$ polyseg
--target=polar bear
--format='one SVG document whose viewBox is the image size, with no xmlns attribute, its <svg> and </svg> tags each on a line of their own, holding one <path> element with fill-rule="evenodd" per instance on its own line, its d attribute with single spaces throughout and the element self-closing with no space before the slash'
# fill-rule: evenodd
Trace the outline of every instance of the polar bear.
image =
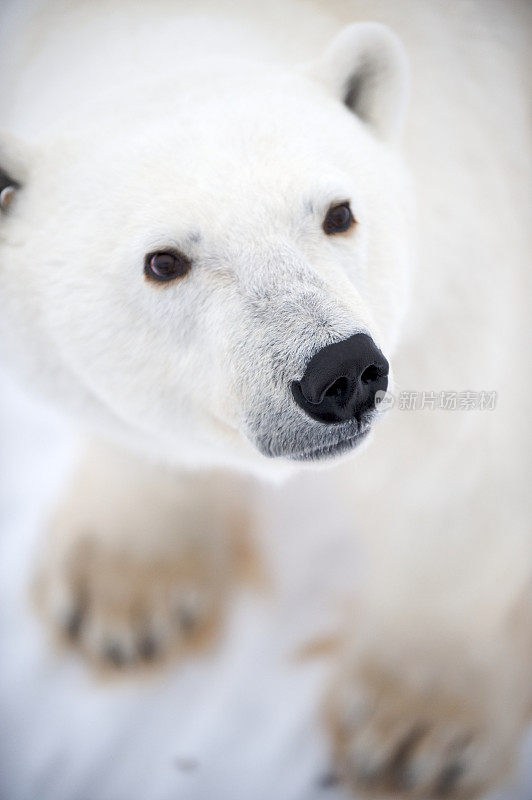
<svg viewBox="0 0 532 800">
<path fill-rule="evenodd" d="M 238 491 L 244 473 L 268 480 L 342 461 L 323 477 L 325 503 L 352 502 L 353 526 L 373 553 L 372 583 L 355 616 L 351 612 L 331 646 L 334 667 L 323 709 L 339 773 L 355 790 L 412 796 L 477 796 L 509 771 L 525 721 L 530 690 L 529 514 L 522 499 L 527 465 L 520 435 L 506 421 L 520 418 L 518 398 L 504 391 L 519 370 L 524 319 L 521 261 L 527 242 L 520 195 L 526 174 L 513 174 L 510 153 L 524 141 L 518 88 L 511 80 L 518 67 L 503 48 L 496 77 L 505 76 L 495 104 L 487 102 L 491 74 L 474 37 L 469 63 L 489 71 L 470 86 L 455 68 L 442 75 L 446 38 L 430 30 L 440 18 L 413 1 L 410 13 L 399 13 L 388 2 L 335 4 L 323 11 L 302 2 L 262 9 L 253 3 L 186 5 L 162 0 L 139 7 L 127 0 L 96 3 L 50 0 L 33 8 L 12 7 L 5 29 L 16 32 L 1 53 L 0 217 L 1 357 L 27 383 L 81 421 L 92 437 L 80 467 L 53 520 L 38 586 L 41 610 L 97 666 L 112 664 L 118 670 L 187 651 L 217 631 L 241 567 L 241 529 L 253 523 L 246 491 Z M 399 397 L 394 383 L 432 402 L 443 390 L 499 392 L 497 409 L 437 413 L 430 405 L 411 414 L 399 405 L 387 415 L 378 410 Z M 414 66 L 414 110 L 401 155 L 409 87 L 404 41 Z M 427 59 L 416 22 L 443 51 Z M 416 257 L 412 168 L 418 199 Z M 434 73 L 445 102 L 437 102 Z M 452 138 L 447 113 L 460 133 Z"/>
</svg>

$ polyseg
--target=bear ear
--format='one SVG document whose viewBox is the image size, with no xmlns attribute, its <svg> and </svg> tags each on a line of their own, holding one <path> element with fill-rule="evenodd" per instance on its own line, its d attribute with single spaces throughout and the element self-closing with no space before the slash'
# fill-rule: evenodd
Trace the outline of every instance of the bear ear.
<svg viewBox="0 0 532 800">
<path fill-rule="evenodd" d="M 386 26 L 376 23 L 355 23 L 345 28 L 339 33 L 316 61 L 303 66 L 304 74 L 320 83 L 332 94 L 340 100 L 381 138 L 390 141 L 398 139 L 403 127 L 408 96 L 409 83 L 407 59 L 403 45 L 395 34 Z"/>
<path fill-rule="evenodd" d="M 0 211 L 6 211 L 16 192 L 22 185 L 26 177 L 31 160 L 30 148 L 12 136 L 0 130 Z"/>
</svg>

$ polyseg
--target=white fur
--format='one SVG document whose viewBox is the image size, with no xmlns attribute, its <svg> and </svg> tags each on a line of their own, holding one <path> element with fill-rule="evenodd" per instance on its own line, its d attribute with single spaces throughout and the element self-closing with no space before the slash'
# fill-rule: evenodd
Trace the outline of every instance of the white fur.
<svg viewBox="0 0 532 800">
<path fill-rule="evenodd" d="M 246 59 L 239 50 L 257 31 L 219 31 L 218 19 L 174 19 L 172 26 L 174 41 L 195 41 L 194 49 L 168 46 L 172 66 L 160 57 L 157 68 L 143 60 L 156 45 L 164 52 L 157 25 L 143 43 L 143 53 L 125 80 L 121 40 L 114 31 L 104 86 L 93 78 L 94 58 L 86 42 L 107 35 L 107 20 L 122 11 L 120 2 L 102 10 L 78 29 L 78 17 L 88 14 L 84 5 L 44 22 L 55 30 L 33 49 L 29 68 L 18 77 L 23 98 L 34 69 L 48 69 L 50 78 L 36 105 L 16 98 L 4 124 L 28 141 L 27 178 L 11 214 L 3 220 L 2 293 L 10 302 L 3 312 L 3 337 L 8 360 L 63 405 L 105 431 L 180 465 L 239 465 L 269 475 L 287 467 L 259 456 L 256 449 L 279 426 L 278 440 L 267 445 L 275 453 L 309 447 L 324 429 L 295 407 L 289 386 L 303 374 L 308 359 L 322 346 L 365 329 L 389 355 L 396 341 L 405 306 L 407 274 L 411 259 L 409 181 L 396 155 L 372 136 L 392 123 L 376 117 L 396 113 L 397 98 L 389 98 L 390 65 L 377 66 L 366 80 L 367 51 L 397 60 L 399 45 L 382 27 L 364 26 L 349 28 L 314 66 L 302 69 Z M 175 245 L 195 261 L 185 280 L 160 287 L 143 279 L 144 254 Z M 366 126 L 340 102 L 342 87 L 337 85 L 341 72 L 363 74 L 362 95 L 383 107 Z M 320 227 L 329 203 L 350 198 L 360 228 L 355 235 L 327 239 Z M 67 78 L 57 73 L 73 48 L 84 53 Z M 405 66 L 400 62 L 393 74 L 400 92 L 405 91 Z M 12 143 L 2 145 L 9 164 Z"/>
<path fill-rule="evenodd" d="M 322 340 L 311 320 L 324 313 L 329 337 L 338 338 L 368 329 L 391 358 L 398 390 L 498 390 L 496 412 L 392 411 L 363 456 L 319 476 L 293 478 L 289 489 L 303 507 L 310 486 L 336 514 L 339 508 L 368 545 L 371 577 L 361 649 L 393 667 L 399 677 L 410 675 L 414 638 L 419 642 L 429 675 L 441 670 L 440 649 L 461 654 L 464 637 L 485 675 L 473 705 L 481 711 L 482 745 L 471 759 L 475 767 L 513 742 L 522 720 L 528 660 L 520 640 L 506 645 L 508 618 L 528 584 L 530 572 L 529 431 L 525 399 L 530 388 L 525 319 L 528 293 L 530 148 L 521 81 L 525 63 L 520 3 L 466 6 L 457 20 L 435 3 L 375 1 L 371 5 L 349 1 L 314 15 L 305 5 L 275 6 L 262 16 L 254 4 L 237 4 L 231 13 L 215 4 L 188 21 L 168 16 L 168 3 L 150 3 L 147 25 L 143 9 L 112 1 L 100 15 L 83 2 L 66 14 L 62 3 L 50 3 L 2 55 L 0 73 L 6 99 L 1 112 L 0 156 L 25 185 L 0 223 L 2 330 L 6 356 L 15 370 L 101 431 L 175 464 L 234 466 L 269 476 L 288 468 L 257 454 L 247 420 L 265 390 L 271 394 L 263 412 L 287 413 L 286 397 L 256 355 L 274 342 L 295 379 Z M 412 110 L 405 137 L 406 158 L 416 183 L 419 240 L 409 313 L 405 317 L 408 271 L 412 261 L 410 181 L 392 145 L 382 141 L 399 125 L 404 99 L 403 60 L 395 40 L 376 63 L 396 64 L 391 83 L 377 70 L 376 101 L 362 106 L 374 129 L 367 128 L 337 102 L 342 75 L 361 62 L 357 44 L 379 36 L 378 28 L 348 30 L 327 50 L 339 28 L 355 19 L 390 23 L 405 44 L 413 73 Z M 142 261 L 145 251 L 191 237 L 188 245 L 200 264 L 189 283 L 160 289 L 143 283 Z M 360 223 L 356 238 L 331 243 L 322 239 L 319 217 L 304 217 L 307 200 L 320 209 L 347 192 Z M 281 559 L 287 531 L 265 524 L 276 558 Z M 310 316 L 302 327 L 290 297 Z M 120 20 L 125 6 L 129 21 L 127 41 Z M 498 682 L 510 666 L 517 671 L 512 681 Z M 253 318 L 240 298 L 255 300 Z M 414 629 L 397 643 L 391 632 Z M 494 699 L 484 722 L 485 694 Z M 395 86 L 392 105 L 385 100 L 389 85 Z M 450 679 L 445 691 L 462 693 Z M 352 35 L 353 62 L 347 58 Z"/>
</svg>

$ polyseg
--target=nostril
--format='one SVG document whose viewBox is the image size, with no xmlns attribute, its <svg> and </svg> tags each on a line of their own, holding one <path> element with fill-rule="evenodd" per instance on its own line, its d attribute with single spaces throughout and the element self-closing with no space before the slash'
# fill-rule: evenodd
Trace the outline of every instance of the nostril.
<svg viewBox="0 0 532 800">
<path fill-rule="evenodd" d="M 371 383 L 376 382 L 379 378 L 384 377 L 381 370 L 375 365 L 370 365 L 362 372 L 361 379 L 362 383 L 367 384 Z"/>
<path fill-rule="evenodd" d="M 339 378 L 330 385 L 325 392 L 325 396 L 334 398 L 339 401 L 346 403 L 350 396 L 349 387 L 349 383 L 347 378 L 344 376 Z"/>
</svg>

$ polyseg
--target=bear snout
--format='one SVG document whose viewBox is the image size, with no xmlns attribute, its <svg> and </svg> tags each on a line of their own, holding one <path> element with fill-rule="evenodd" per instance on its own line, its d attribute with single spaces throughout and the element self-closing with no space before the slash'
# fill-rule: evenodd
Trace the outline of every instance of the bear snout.
<svg viewBox="0 0 532 800">
<path fill-rule="evenodd" d="M 354 419 L 360 422 L 365 413 L 374 409 L 376 392 L 387 390 L 388 382 L 389 364 L 370 336 L 364 333 L 357 333 L 346 339 L 323 347 L 309 361 L 302 379 L 292 382 L 291 389 L 295 402 L 311 418 L 325 424 L 339 423 Z"/>
</svg>

